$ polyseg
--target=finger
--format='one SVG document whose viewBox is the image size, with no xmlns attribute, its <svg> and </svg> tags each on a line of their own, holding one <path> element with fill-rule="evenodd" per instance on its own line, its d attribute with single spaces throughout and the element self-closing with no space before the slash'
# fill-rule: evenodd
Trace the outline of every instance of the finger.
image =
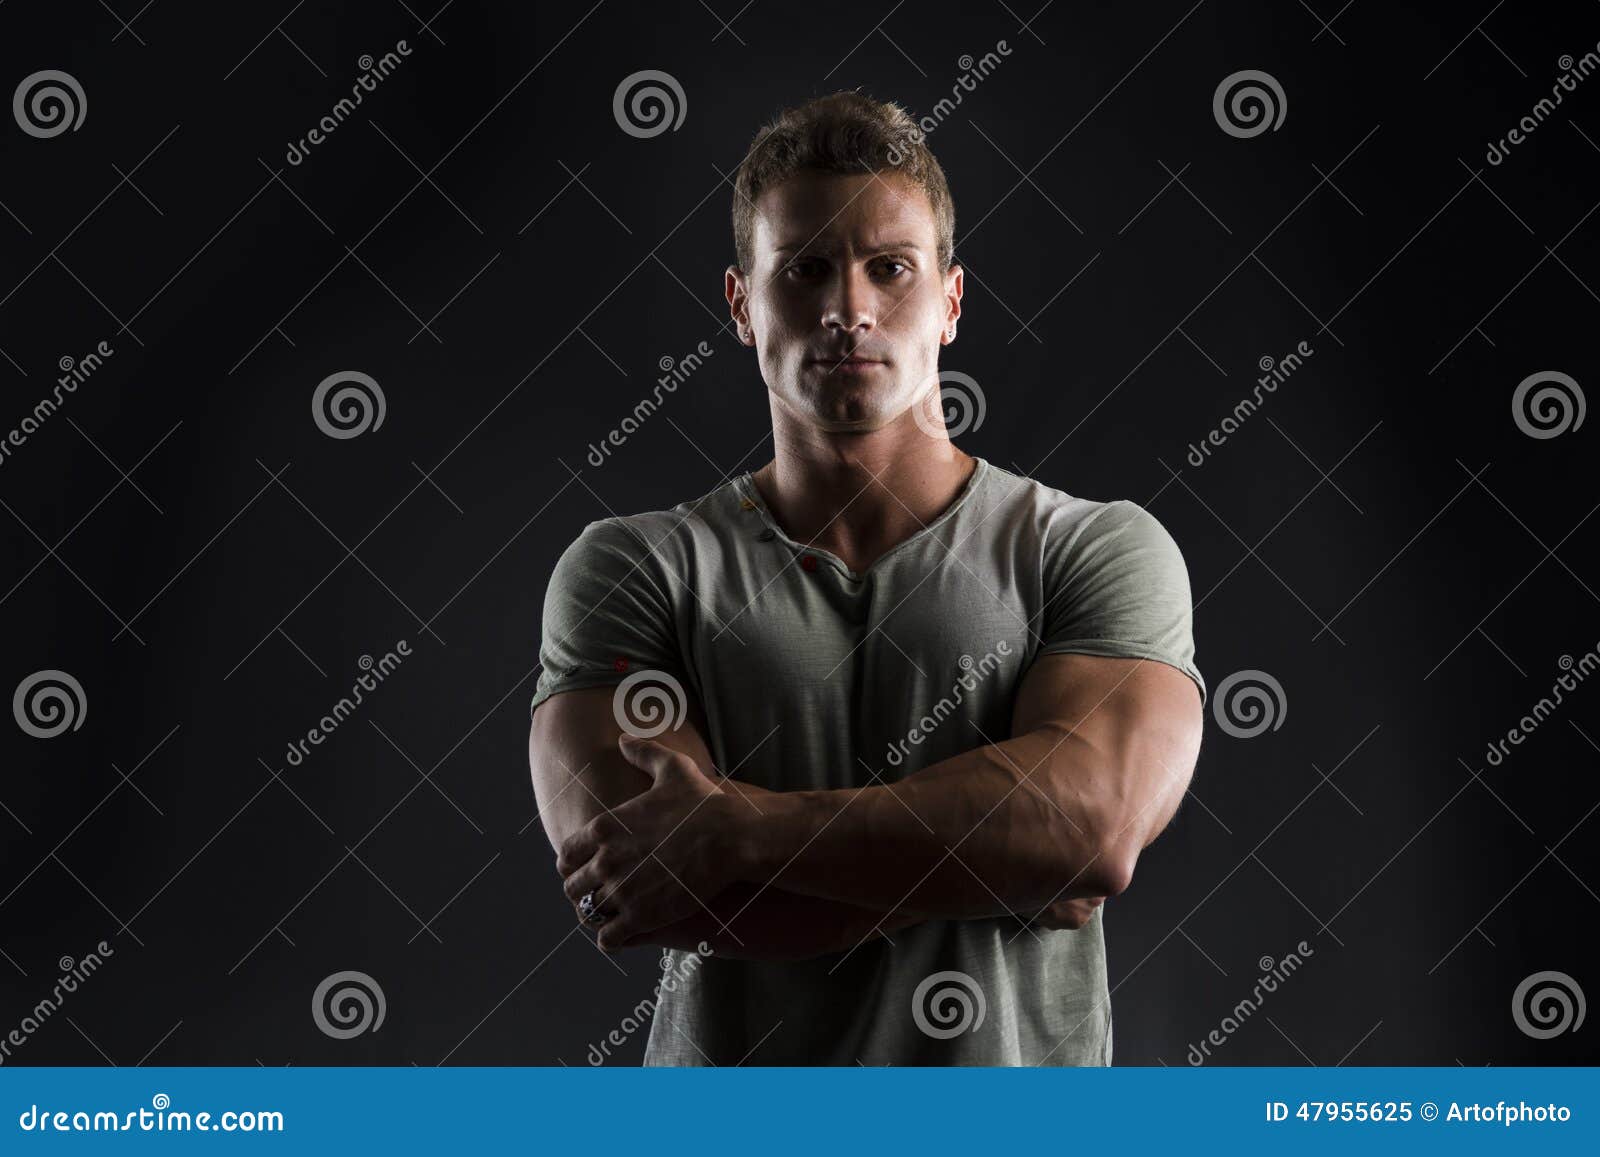
<svg viewBox="0 0 1600 1157">
<path fill-rule="evenodd" d="M 575 904 L 589 891 L 601 892 L 606 882 L 605 874 L 599 868 L 595 859 L 591 859 L 567 876 L 563 884 L 563 891 L 567 899 Z"/>
<path fill-rule="evenodd" d="M 626 946 L 625 941 L 630 938 L 641 934 L 644 930 L 638 927 L 637 922 L 626 914 L 612 914 L 600 928 L 596 938 L 597 945 L 604 951 L 613 952 Z"/>
<path fill-rule="evenodd" d="M 566 877 L 589 860 L 597 849 L 599 839 L 592 829 L 592 825 L 586 825 L 563 841 L 556 863 L 557 872 Z"/>
<path fill-rule="evenodd" d="M 656 741 L 635 736 L 624 731 L 619 737 L 619 750 L 631 764 L 650 775 L 653 780 L 659 782 L 662 776 L 669 772 L 679 753 Z"/>
</svg>

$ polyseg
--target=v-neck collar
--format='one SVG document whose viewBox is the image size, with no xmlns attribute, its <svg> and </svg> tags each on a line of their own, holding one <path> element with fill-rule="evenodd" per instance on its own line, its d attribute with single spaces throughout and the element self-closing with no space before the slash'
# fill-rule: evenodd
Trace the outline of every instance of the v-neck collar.
<svg viewBox="0 0 1600 1157">
<path fill-rule="evenodd" d="M 944 523 L 955 516 L 978 488 L 989 469 L 988 460 L 974 455 L 976 465 L 963 488 L 941 514 L 878 557 L 862 572 L 854 572 L 838 556 L 819 546 L 799 542 L 790 537 L 774 520 L 753 480 L 753 472 L 746 471 L 733 481 L 740 496 L 751 504 L 773 536 L 796 550 L 818 556 L 829 561 L 848 578 L 857 581 L 863 580 L 895 555 L 931 534 Z"/>
</svg>

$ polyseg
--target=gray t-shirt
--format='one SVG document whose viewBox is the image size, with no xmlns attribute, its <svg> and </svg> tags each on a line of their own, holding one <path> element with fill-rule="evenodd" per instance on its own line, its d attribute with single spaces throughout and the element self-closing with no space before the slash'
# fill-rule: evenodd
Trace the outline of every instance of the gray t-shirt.
<svg viewBox="0 0 1600 1157">
<path fill-rule="evenodd" d="M 1186 672 L 1206 695 L 1193 655 L 1191 590 L 1182 554 L 1164 527 L 1137 503 L 1074 497 L 979 459 L 966 486 L 945 512 L 856 575 L 829 552 L 792 541 L 776 523 L 747 472 L 674 509 L 591 522 L 558 561 L 545 596 L 540 675 L 530 711 L 555 692 L 634 681 L 618 697 L 640 732 L 664 723 L 659 707 L 681 720 L 673 684 L 696 696 L 708 719 L 707 745 L 720 771 L 774 790 L 837 789 L 881 784 L 1010 734 L 1011 712 L 1021 677 L 1037 656 L 1060 652 L 1158 660 Z M 1079 930 L 1028 929 L 1018 917 L 926 921 L 841 952 L 800 961 L 754 962 L 668 951 L 662 964 L 676 980 L 654 1011 L 645 1064 L 1109 1065 L 1112 1035 L 1101 909 Z"/>
</svg>

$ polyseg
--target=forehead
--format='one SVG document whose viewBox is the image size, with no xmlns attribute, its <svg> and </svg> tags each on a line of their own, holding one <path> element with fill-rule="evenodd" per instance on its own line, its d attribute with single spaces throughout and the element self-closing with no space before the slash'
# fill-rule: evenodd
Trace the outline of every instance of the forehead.
<svg viewBox="0 0 1600 1157">
<path fill-rule="evenodd" d="M 933 251 L 937 241 L 937 228 L 932 204 L 919 184 L 897 173 L 849 174 L 802 172 L 762 192 L 756 202 L 754 239 L 757 251 L 770 252 L 786 247 L 867 248 L 887 242 L 912 241 Z"/>
</svg>

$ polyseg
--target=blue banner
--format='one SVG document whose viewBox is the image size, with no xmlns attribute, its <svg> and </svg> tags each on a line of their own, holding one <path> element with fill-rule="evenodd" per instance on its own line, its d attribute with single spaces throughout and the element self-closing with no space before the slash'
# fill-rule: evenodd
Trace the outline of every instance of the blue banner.
<svg viewBox="0 0 1600 1157">
<path fill-rule="evenodd" d="M 224 1151 L 234 1146 L 299 1152 L 442 1152 L 480 1144 L 515 1146 L 519 1151 L 610 1152 L 681 1146 L 697 1155 L 850 1152 L 893 1146 L 892 1152 L 986 1154 L 1028 1143 L 1070 1153 L 1084 1146 L 1227 1145 L 1237 1153 L 1411 1153 L 1423 1146 L 1453 1153 L 1596 1153 L 1599 1142 L 1596 1068 L 858 1069 L 288 1068 L 0 1068 L 0 1152 L 15 1154 L 89 1148 L 122 1151 Z"/>
</svg>

